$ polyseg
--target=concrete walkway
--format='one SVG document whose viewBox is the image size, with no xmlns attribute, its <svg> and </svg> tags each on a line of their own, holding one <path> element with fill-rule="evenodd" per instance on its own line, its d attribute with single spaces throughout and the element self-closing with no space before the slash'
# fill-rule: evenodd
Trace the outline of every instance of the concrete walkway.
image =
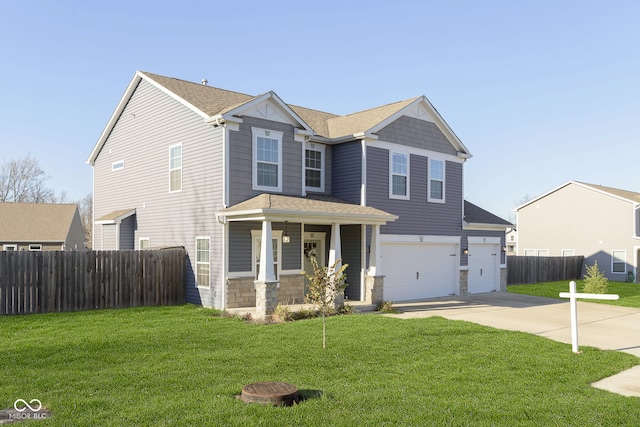
<svg viewBox="0 0 640 427">
<path fill-rule="evenodd" d="M 571 344 L 570 306 L 568 301 L 508 293 L 487 293 L 455 297 L 444 297 L 425 300 L 394 303 L 393 307 L 402 313 L 389 316 L 404 318 L 418 318 L 438 316 L 454 320 L 463 320 L 501 329 L 527 332 L 558 341 Z M 597 303 L 578 301 L 578 342 L 580 346 L 589 346 L 607 350 L 621 351 L 640 357 L 640 310 Z M 627 396 L 640 396 L 640 364 L 631 369 L 593 384 L 592 386 Z"/>
</svg>

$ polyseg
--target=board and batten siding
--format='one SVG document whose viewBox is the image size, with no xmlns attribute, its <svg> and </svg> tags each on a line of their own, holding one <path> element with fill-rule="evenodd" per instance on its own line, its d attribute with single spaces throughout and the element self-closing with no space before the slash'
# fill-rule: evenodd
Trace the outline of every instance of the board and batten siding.
<svg viewBox="0 0 640 427">
<path fill-rule="evenodd" d="M 360 204 L 361 200 L 362 170 L 362 147 L 360 141 L 354 141 L 337 145 L 332 147 L 332 195 L 351 203 Z"/>
<path fill-rule="evenodd" d="M 136 209 L 135 249 L 140 238 L 149 238 L 151 247 L 172 246 L 185 246 L 190 267 L 195 269 L 195 240 L 197 236 L 211 237 L 211 287 L 196 287 L 194 272 L 188 269 L 186 284 L 186 300 L 209 306 L 221 307 L 222 301 L 222 278 L 224 269 L 222 264 L 223 228 L 215 219 L 215 213 L 223 209 L 223 128 L 216 128 L 204 123 L 202 117 L 142 79 L 95 160 L 94 169 L 94 213 L 96 219 L 118 209 Z M 169 192 L 169 147 L 182 143 L 182 191 Z M 124 168 L 112 172 L 112 163 L 124 161 Z M 100 247 L 100 232 L 96 229 L 96 247 Z"/>
<path fill-rule="evenodd" d="M 302 156 L 303 144 L 294 140 L 293 127 L 287 124 L 245 116 L 239 127 L 239 131 L 229 131 L 229 202 L 230 206 L 234 205 L 263 193 L 263 190 L 254 190 L 252 182 L 253 164 L 253 140 L 252 127 L 274 131 L 283 132 L 282 141 L 283 148 L 282 157 L 283 166 L 282 175 L 282 190 L 280 194 L 298 196 L 302 196 Z"/>
<path fill-rule="evenodd" d="M 389 199 L 389 150 L 375 147 L 367 147 L 367 205 L 380 209 L 398 216 L 397 220 L 387 224 L 380 229 L 382 234 L 431 235 L 460 235 L 462 228 L 462 206 L 463 202 L 462 185 L 462 164 L 457 162 L 445 161 L 445 203 L 427 202 L 428 157 L 410 154 L 410 200 Z"/>
</svg>

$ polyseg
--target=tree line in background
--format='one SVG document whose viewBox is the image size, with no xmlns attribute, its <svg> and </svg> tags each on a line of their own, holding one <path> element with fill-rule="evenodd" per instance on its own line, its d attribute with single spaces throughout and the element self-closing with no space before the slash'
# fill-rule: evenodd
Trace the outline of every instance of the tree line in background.
<svg viewBox="0 0 640 427">
<path fill-rule="evenodd" d="M 46 181 L 50 178 L 41 167 L 38 160 L 29 154 L 25 158 L 7 161 L 0 166 L 0 202 L 27 203 L 70 203 L 77 204 L 85 235 L 85 242 L 87 247 L 91 247 L 92 235 L 92 215 L 93 203 L 92 194 L 88 194 L 81 201 L 69 201 L 65 192 L 58 194 L 46 185 Z"/>
</svg>

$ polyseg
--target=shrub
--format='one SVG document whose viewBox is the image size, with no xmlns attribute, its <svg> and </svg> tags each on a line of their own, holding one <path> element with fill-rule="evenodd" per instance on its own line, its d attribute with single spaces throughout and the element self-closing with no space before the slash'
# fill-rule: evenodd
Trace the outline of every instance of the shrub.
<svg viewBox="0 0 640 427">
<path fill-rule="evenodd" d="M 283 322 L 287 322 L 293 320 L 293 315 L 288 305 L 280 303 L 275 307 L 272 317 L 273 321 L 280 323 Z"/>
<path fill-rule="evenodd" d="M 376 307 L 376 311 L 388 313 L 392 313 L 394 312 L 393 305 L 393 301 L 382 301 L 377 303 Z"/>
<path fill-rule="evenodd" d="M 603 294 L 607 292 L 608 288 L 608 279 L 605 277 L 603 272 L 598 269 L 597 260 L 593 266 L 586 266 L 586 272 L 584 276 L 584 293 L 592 293 Z"/>
</svg>

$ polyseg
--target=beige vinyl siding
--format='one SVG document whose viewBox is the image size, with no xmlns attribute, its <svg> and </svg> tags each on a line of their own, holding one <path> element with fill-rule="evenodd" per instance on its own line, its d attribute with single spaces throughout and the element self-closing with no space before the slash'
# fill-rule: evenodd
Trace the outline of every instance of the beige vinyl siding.
<svg viewBox="0 0 640 427">
<path fill-rule="evenodd" d="M 633 233 L 634 235 L 634 217 L 633 206 L 630 202 L 575 184 L 571 183 L 518 210 L 518 255 L 524 255 L 524 249 L 549 249 L 549 256 L 562 256 L 562 249 L 573 248 L 576 255 L 585 255 L 585 264 L 592 265 L 596 260 L 600 269 L 612 280 L 624 280 L 624 274 L 611 274 L 611 255 L 614 250 L 626 250 L 627 269 L 635 262 Z"/>
<path fill-rule="evenodd" d="M 166 246 L 184 246 L 190 258 L 195 256 L 195 236 L 211 236 L 211 289 L 196 289 L 192 272 L 187 276 L 187 298 L 208 305 L 220 306 L 222 302 L 222 226 L 216 222 L 214 213 L 222 209 L 223 173 L 223 128 L 216 128 L 204 123 L 203 118 L 146 82 L 142 80 L 119 119 L 96 160 L 94 168 L 94 209 L 96 218 L 118 209 L 136 209 L 136 227 L 135 242 L 140 237 L 150 238 L 153 247 Z M 171 193 L 169 189 L 169 146 L 182 143 L 182 191 Z M 125 167 L 117 171 L 111 171 L 111 163 L 124 159 Z M 195 258 L 189 264 L 195 269 Z M 100 247 L 100 242 L 96 241 L 96 247 Z"/>
</svg>

